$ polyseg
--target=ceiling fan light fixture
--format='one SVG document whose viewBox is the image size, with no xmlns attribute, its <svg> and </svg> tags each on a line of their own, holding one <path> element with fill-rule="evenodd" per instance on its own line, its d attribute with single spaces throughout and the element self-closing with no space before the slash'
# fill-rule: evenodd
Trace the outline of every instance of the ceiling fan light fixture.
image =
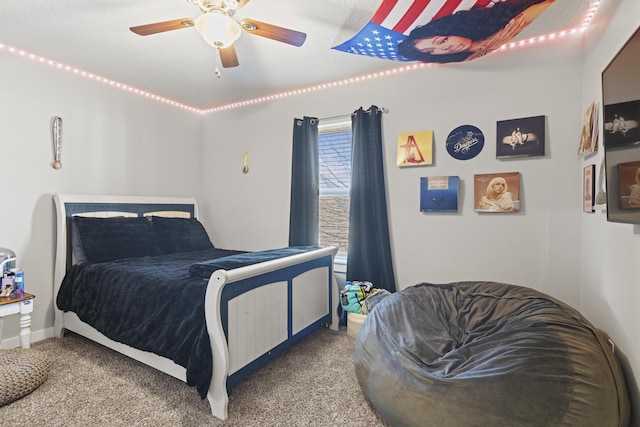
<svg viewBox="0 0 640 427">
<path fill-rule="evenodd" d="M 214 11 L 200 15 L 194 21 L 195 27 L 197 31 L 207 43 L 217 48 L 224 48 L 233 44 L 241 36 L 241 29 L 239 24 L 232 18 L 223 12 L 218 12 Z"/>
</svg>

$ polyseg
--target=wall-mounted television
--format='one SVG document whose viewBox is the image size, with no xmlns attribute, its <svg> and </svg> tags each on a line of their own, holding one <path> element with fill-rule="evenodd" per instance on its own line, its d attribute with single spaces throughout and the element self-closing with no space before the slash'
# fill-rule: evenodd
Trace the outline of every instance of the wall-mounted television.
<svg viewBox="0 0 640 427">
<path fill-rule="evenodd" d="M 602 73 L 603 109 L 603 135 L 605 154 L 607 209 L 607 221 L 640 224 L 640 60 L 640 29 L 638 29 L 620 50 Z"/>
</svg>

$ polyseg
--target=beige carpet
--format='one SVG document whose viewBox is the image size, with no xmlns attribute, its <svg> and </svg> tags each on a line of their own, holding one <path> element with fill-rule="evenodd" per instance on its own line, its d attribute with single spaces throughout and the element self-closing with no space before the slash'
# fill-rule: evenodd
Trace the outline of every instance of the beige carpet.
<svg viewBox="0 0 640 427">
<path fill-rule="evenodd" d="M 34 343 L 31 350 L 46 354 L 52 362 L 48 380 L 31 394 L 0 409 L 0 426 L 231 426 L 387 426 L 366 400 L 357 382 L 353 366 L 354 342 L 344 331 L 335 332 L 328 329 L 321 329 L 305 339 L 279 358 L 233 390 L 230 396 L 228 421 L 224 422 L 212 417 L 207 400 L 201 400 L 194 389 L 177 380 L 70 332 L 62 339 L 49 339 Z"/>
</svg>

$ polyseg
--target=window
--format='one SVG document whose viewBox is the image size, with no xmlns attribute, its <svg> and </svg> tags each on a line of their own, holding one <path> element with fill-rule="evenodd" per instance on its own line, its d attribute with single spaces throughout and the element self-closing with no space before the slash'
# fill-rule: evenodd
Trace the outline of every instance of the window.
<svg viewBox="0 0 640 427">
<path fill-rule="evenodd" d="M 346 255 L 348 246 L 349 224 L 349 196 L 351 177 L 351 162 L 352 142 L 351 119 L 350 115 L 333 119 L 321 119 L 318 126 L 319 136 L 318 145 L 319 157 L 319 243 L 323 246 L 337 246 L 340 254 Z"/>
</svg>

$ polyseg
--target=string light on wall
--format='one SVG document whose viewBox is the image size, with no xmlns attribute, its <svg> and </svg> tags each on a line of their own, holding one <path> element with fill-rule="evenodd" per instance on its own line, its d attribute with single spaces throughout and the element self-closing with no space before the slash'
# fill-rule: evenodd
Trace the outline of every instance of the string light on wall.
<svg viewBox="0 0 640 427">
<path fill-rule="evenodd" d="M 385 77 L 438 65 L 426 63 L 414 63 L 384 71 L 375 72 L 360 76 L 325 83 L 303 88 L 231 103 L 206 109 L 201 109 L 186 105 L 104 77 L 100 76 L 9 46 L 0 43 L 0 52 L 7 52 L 22 57 L 101 83 L 165 104 L 199 114 L 207 114 L 235 109 L 284 98 L 361 82 Z M 584 20 L 580 26 L 572 29 L 544 35 L 503 45 L 498 50 L 511 49 L 549 41 L 583 32 L 590 24 L 601 2 L 597 0 L 592 3 L 586 12 Z"/>
<path fill-rule="evenodd" d="M 0 44 L 0 53 L 2 51 L 32 60 L 32 61 L 47 65 L 93 81 L 105 84 L 116 88 L 122 90 L 151 99 L 155 101 L 200 114 L 202 110 L 154 94 L 104 77 L 99 76 L 77 68 L 66 65 L 62 63 L 45 58 L 4 44 Z"/>
</svg>

